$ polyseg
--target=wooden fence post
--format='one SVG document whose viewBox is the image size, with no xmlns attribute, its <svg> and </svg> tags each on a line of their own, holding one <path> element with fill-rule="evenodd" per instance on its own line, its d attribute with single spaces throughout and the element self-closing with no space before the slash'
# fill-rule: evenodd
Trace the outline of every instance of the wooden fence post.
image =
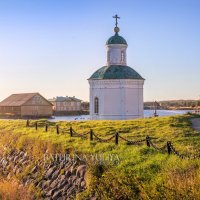
<svg viewBox="0 0 200 200">
<path fill-rule="evenodd" d="M 70 129 L 70 136 L 73 137 L 73 130 L 71 126 Z"/>
<path fill-rule="evenodd" d="M 35 122 L 35 129 L 38 130 L 38 122 Z"/>
<path fill-rule="evenodd" d="M 90 131 L 90 141 L 93 141 L 93 132 L 91 128 Z"/>
<path fill-rule="evenodd" d="M 115 137 L 115 144 L 118 145 L 119 139 L 119 134 L 120 133 L 116 132 Z"/>
<path fill-rule="evenodd" d="M 45 131 L 48 132 L 48 124 L 45 124 Z"/>
<path fill-rule="evenodd" d="M 148 136 L 146 136 L 146 141 L 147 147 L 150 147 L 150 137 Z"/>
<path fill-rule="evenodd" d="M 168 154 L 171 154 L 171 142 L 169 140 L 167 143 L 167 148 Z"/>
<path fill-rule="evenodd" d="M 56 133 L 59 134 L 59 125 L 56 125 Z"/>
<path fill-rule="evenodd" d="M 29 120 L 27 120 L 26 123 L 26 127 L 29 127 Z"/>
</svg>

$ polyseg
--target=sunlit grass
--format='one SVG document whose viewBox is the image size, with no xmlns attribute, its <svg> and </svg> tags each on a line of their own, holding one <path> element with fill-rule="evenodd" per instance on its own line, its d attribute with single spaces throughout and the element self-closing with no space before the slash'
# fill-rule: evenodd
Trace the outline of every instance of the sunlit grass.
<svg viewBox="0 0 200 200">
<path fill-rule="evenodd" d="M 168 141 L 172 141 L 177 150 L 183 153 L 195 154 L 200 152 L 200 135 L 198 131 L 193 130 L 189 119 L 194 116 L 187 115 L 182 116 L 163 117 L 121 121 L 88 121 L 58 122 L 59 127 L 66 130 L 65 133 L 56 134 L 55 123 L 51 123 L 52 127 L 49 127 L 49 131 L 45 132 L 45 127 L 39 125 L 36 131 L 34 126 L 30 128 L 26 127 L 26 121 L 20 120 L 0 120 L 0 143 L 3 144 L 9 143 L 11 147 L 17 148 L 27 151 L 36 159 L 42 159 L 43 155 L 47 150 L 51 153 L 60 152 L 65 153 L 66 151 L 75 152 L 80 154 L 103 153 L 108 156 L 110 154 L 117 154 L 120 160 L 118 164 L 104 166 L 104 169 L 100 177 L 95 175 L 94 171 L 98 166 L 94 167 L 93 163 L 88 163 L 88 176 L 87 181 L 89 185 L 87 190 L 79 196 L 79 199 L 87 198 L 91 193 L 94 193 L 102 198 L 109 199 L 156 199 L 167 198 L 171 199 L 173 196 L 185 198 L 188 191 L 191 198 L 196 198 L 199 194 L 197 187 L 200 182 L 200 177 L 195 175 L 200 171 L 200 164 L 199 160 L 182 160 L 174 155 L 169 155 L 166 153 L 162 153 L 146 146 L 145 142 L 139 145 L 128 145 L 119 138 L 119 145 L 116 145 L 114 140 L 108 143 L 101 143 L 96 140 L 92 141 L 89 140 L 89 134 L 87 139 L 75 137 L 70 138 L 69 129 L 72 126 L 75 131 L 82 134 L 89 132 L 91 128 L 94 133 L 103 138 L 108 138 L 117 132 L 122 136 L 130 140 L 136 141 L 144 138 L 148 135 L 157 138 L 152 141 L 161 148 Z M 128 198 L 127 195 L 132 195 L 132 197 Z M 175 195 L 175 189 L 177 186 L 177 191 Z M 30 122 L 33 126 L 34 121 Z M 187 175 L 183 176 L 184 171 Z"/>
</svg>

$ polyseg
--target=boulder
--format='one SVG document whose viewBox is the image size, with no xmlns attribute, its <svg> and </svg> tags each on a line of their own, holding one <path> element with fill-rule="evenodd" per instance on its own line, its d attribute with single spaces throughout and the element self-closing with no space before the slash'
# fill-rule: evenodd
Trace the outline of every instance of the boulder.
<svg viewBox="0 0 200 200">
<path fill-rule="evenodd" d="M 74 163 L 70 168 L 70 170 L 72 174 L 76 174 L 77 168 L 76 163 Z"/>
<path fill-rule="evenodd" d="M 63 180 L 59 180 L 57 188 L 60 189 L 61 189 L 66 185 L 68 184 L 68 180 L 65 178 Z M 66 177 L 64 175 L 62 176 Z"/>
<path fill-rule="evenodd" d="M 15 174 L 18 167 L 16 164 L 13 169 L 13 173 Z"/>
<path fill-rule="evenodd" d="M 59 175 L 58 180 L 60 182 L 66 181 L 64 180 L 66 179 L 65 175 Z"/>
<path fill-rule="evenodd" d="M 57 168 L 53 167 L 49 169 L 46 173 L 45 178 L 50 179 L 52 175 L 56 169 Z"/>
<path fill-rule="evenodd" d="M 68 180 L 68 181 L 70 184 L 74 184 L 75 180 L 76 182 L 77 177 L 73 175 L 74 176 L 70 176 Z"/>
<path fill-rule="evenodd" d="M 62 196 L 62 192 L 59 190 L 57 191 L 53 194 L 52 200 L 56 200 L 60 197 Z"/>
<path fill-rule="evenodd" d="M 72 175 L 71 172 L 72 171 L 66 171 L 65 174 L 66 178 L 68 178 Z"/>
<path fill-rule="evenodd" d="M 71 184 L 69 184 L 69 183 L 65 185 L 62 190 L 64 196 L 65 195 L 67 194 L 67 190 L 73 185 Z"/>
<path fill-rule="evenodd" d="M 24 154 L 25 154 L 22 150 L 19 154 L 20 157 L 24 156 Z"/>
<path fill-rule="evenodd" d="M 36 185 L 36 187 L 41 188 L 43 188 L 45 183 L 45 182 L 46 181 L 43 180 L 39 181 Z"/>
<path fill-rule="evenodd" d="M 76 192 L 75 188 L 76 187 L 72 186 L 67 190 L 67 197 L 71 197 L 74 196 L 74 195 Z"/>
<path fill-rule="evenodd" d="M 16 157 L 15 155 L 13 162 L 16 163 L 16 162 L 19 158 L 18 154 Z"/>
<path fill-rule="evenodd" d="M 56 188 L 57 188 L 58 182 L 59 181 L 55 180 L 51 183 L 50 188 L 53 188 L 51 189 Z"/>
<path fill-rule="evenodd" d="M 86 165 L 81 165 L 77 168 L 76 175 L 78 177 L 84 177 L 86 172 Z"/>
<path fill-rule="evenodd" d="M 60 170 L 54 170 L 56 171 L 52 174 L 52 178 L 50 179 L 55 180 L 57 178 L 60 172 Z"/>
<path fill-rule="evenodd" d="M 52 197 L 54 193 L 56 190 L 57 189 L 51 189 L 51 190 L 47 192 L 46 196 L 48 197 Z"/>
<path fill-rule="evenodd" d="M 46 180 L 48 181 L 43 182 L 42 187 L 44 189 L 49 188 L 52 181 L 50 180 Z"/>
<path fill-rule="evenodd" d="M 75 182 L 75 185 L 79 186 L 77 187 L 80 188 L 81 186 L 81 182 L 85 181 L 84 180 L 83 178 L 77 178 Z"/>
</svg>

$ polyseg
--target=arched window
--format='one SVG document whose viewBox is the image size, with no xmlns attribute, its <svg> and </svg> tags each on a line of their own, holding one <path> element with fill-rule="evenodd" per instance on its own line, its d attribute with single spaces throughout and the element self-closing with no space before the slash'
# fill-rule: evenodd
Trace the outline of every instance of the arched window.
<svg viewBox="0 0 200 200">
<path fill-rule="evenodd" d="M 107 54 L 107 62 L 111 61 L 110 60 L 110 51 L 108 51 Z"/>
<path fill-rule="evenodd" d="M 121 62 L 124 62 L 125 58 L 125 54 L 122 50 L 121 55 Z"/>
<path fill-rule="evenodd" d="M 94 113 L 97 114 L 99 113 L 99 101 L 98 97 L 95 97 L 94 102 Z"/>
</svg>

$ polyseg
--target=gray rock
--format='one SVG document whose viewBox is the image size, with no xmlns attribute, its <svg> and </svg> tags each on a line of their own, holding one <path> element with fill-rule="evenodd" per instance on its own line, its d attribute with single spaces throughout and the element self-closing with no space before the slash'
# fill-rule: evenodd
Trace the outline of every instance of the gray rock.
<svg viewBox="0 0 200 200">
<path fill-rule="evenodd" d="M 18 167 L 16 164 L 13 169 L 13 173 L 15 174 Z"/>
<path fill-rule="evenodd" d="M 74 163 L 70 168 L 70 172 L 73 174 L 76 174 L 76 167 Z"/>
<path fill-rule="evenodd" d="M 22 166 L 28 166 L 30 164 L 28 160 L 25 160 L 22 162 Z"/>
<path fill-rule="evenodd" d="M 46 196 L 48 197 L 52 197 L 54 193 L 56 190 L 57 189 L 51 189 L 51 190 L 47 192 Z"/>
<path fill-rule="evenodd" d="M 86 165 L 81 165 L 77 168 L 76 175 L 76 176 L 80 177 L 84 177 L 86 172 Z"/>
<path fill-rule="evenodd" d="M 86 165 L 82 165 L 78 166 L 77 163 L 71 162 L 72 161 L 67 162 L 63 161 L 61 163 L 57 163 L 45 164 L 41 161 L 41 168 L 38 163 L 34 164 L 33 160 L 30 159 L 25 152 L 21 151 L 13 151 L 12 153 L 4 156 L 0 157 L 0 169 L 3 175 L 7 176 L 7 179 L 11 179 L 14 174 L 20 174 L 25 168 L 25 166 L 34 165 L 31 169 L 29 174 L 21 178 L 21 185 L 26 186 L 24 185 L 34 184 L 38 188 L 39 188 L 43 191 L 44 197 L 43 199 L 54 200 L 61 200 L 74 198 L 75 194 L 86 189 L 86 182 L 84 178 L 86 171 Z M 43 176 L 43 170 L 45 171 Z M 40 173 L 42 169 L 42 174 Z"/>
<path fill-rule="evenodd" d="M 62 190 L 63 194 L 63 195 L 67 194 L 67 190 L 73 185 L 71 184 L 68 183 L 68 184 L 64 186 Z"/>
<path fill-rule="evenodd" d="M 66 167 L 64 167 L 66 171 L 70 170 L 70 169 L 73 165 L 73 163 L 72 162 L 68 162 L 65 166 Z"/>
<path fill-rule="evenodd" d="M 12 155 L 10 156 L 8 156 L 7 159 L 11 162 L 15 161 L 14 160 L 14 156 Z"/>
<path fill-rule="evenodd" d="M 60 164 L 59 168 L 60 170 L 64 168 L 65 166 L 65 164 L 63 160 Z"/>
<path fill-rule="evenodd" d="M 55 180 L 58 176 L 60 172 L 60 170 L 56 170 L 52 175 L 52 179 Z"/>
<path fill-rule="evenodd" d="M 21 157 L 25 154 L 22 150 L 20 153 L 19 153 L 20 158 Z"/>
<path fill-rule="evenodd" d="M 79 189 L 81 186 L 81 182 L 85 181 L 84 180 L 83 178 L 78 178 L 77 180 L 76 178 L 75 185 L 79 186 L 78 187 Z"/>
<path fill-rule="evenodd" d="M 97 200 L 97 198 L 95 197 L 91 197 L 91 199 L 89 200 Z"/>
<path fill-rule="evenodd" d="M 52 188 L 52 189 L 57 187 L 58 183 L 58 182 L 59 181 L 55 180 L 51 183 L 50 188 Z"/>
<path fill-rule="evenodd" d="M 72 175 L 70 171 L 66 171 L 65 174 L 66 178 L 68 178 Z"/>
<path fill-rule="evenodd" d="M 56 191 L 53 195 L 52 200 L 56 200 L 60 197 L 62 196 L 62 192 L 60 191 Z"/>
<path fill-rule="evenodd" d="M 43 180 L 39 181 L 36 185 L 36 187 L 40 188 L 40 189 L 44 187 L 45 182 L 46 181 Z"/>
<path fill-rule="evenodd" d="M 46 174 L 45 178 L 50 179 L 52 175 L 56 169 L 57 168 L 53 167 L 49 169 L 46 173 Z"/>
<path fill-rule="evenodd" d="M 47 169 L 49 169 L 53 167 L 54 165 L 54 163 L 51 163 L 47 165 Z"/>
<path fill-rule="evenodd" d="M 60 189 L 62 189 L 64 186 L 68 184 L 68 180 L 65 178 L 61 180 L 59 180 L 57 188 Z M 63 176 L 65 177 L 64 174 Z"/>
<path fill-rule="evenodd" d="M 72 186 L 67 190 L 67 197 L 69 197 L 73 196 L 76 192 L 75 188 L 76 187 Z"/>
<path fill-rule="evenodd" d="M 70 176 L 68 180 L 69 183 L 72 184 L 76 181 L 77 177 L 75 176 Z"/>
<path fill-rule="evenodd" d="M 49 188 L 52 181 L 50 180 L 46 180 L 48 181 L 43 182 L 42 187 L 44 189 Z"/>
<path fill-rule="evenodd" d="M 4 168 L 7 167 L 8 163 L 8 161 L 4 160 L 2 164 Z"/>
<path fill-rule="evenodd" d="M 19 156 L 15 156 L 13 162 L 15 162 L 16 164 L 16 162 L 19 158 Z"/>
<path fill-rule="evenodd" d="M 60 197 L 56 200 L 66 200 L 66 197 Z"/>
<path fill-rule="evenodd" d="M 5 159 L 3 156 L 0 160 L 1 165 Z"/>
<path fill-rule="evenodd" d="M 59 178 L 60 183 L 61 182 L 65 180 L 66 178 L 66 176 L 65 175 L 61 175 Z"/>
<path fill-rule="evenodd" d="M 27 158 L 23 158 L 19 160 L 19 163 L 23 164 L 24 161 L 25 163 L 26 159 Z"/>
<path fill-rule="evenodd" d="M 31 180 L 29 178 L 25 183 L 24 185 L 26 186 L 27 185 L 31 183 Z"/>
<path fill-rule="evenodd" d="M 29 178 L 30 180 L 30 176 L 27 176 L 22 178 L 22 182 L 24 185 Z"/>
</svg>

